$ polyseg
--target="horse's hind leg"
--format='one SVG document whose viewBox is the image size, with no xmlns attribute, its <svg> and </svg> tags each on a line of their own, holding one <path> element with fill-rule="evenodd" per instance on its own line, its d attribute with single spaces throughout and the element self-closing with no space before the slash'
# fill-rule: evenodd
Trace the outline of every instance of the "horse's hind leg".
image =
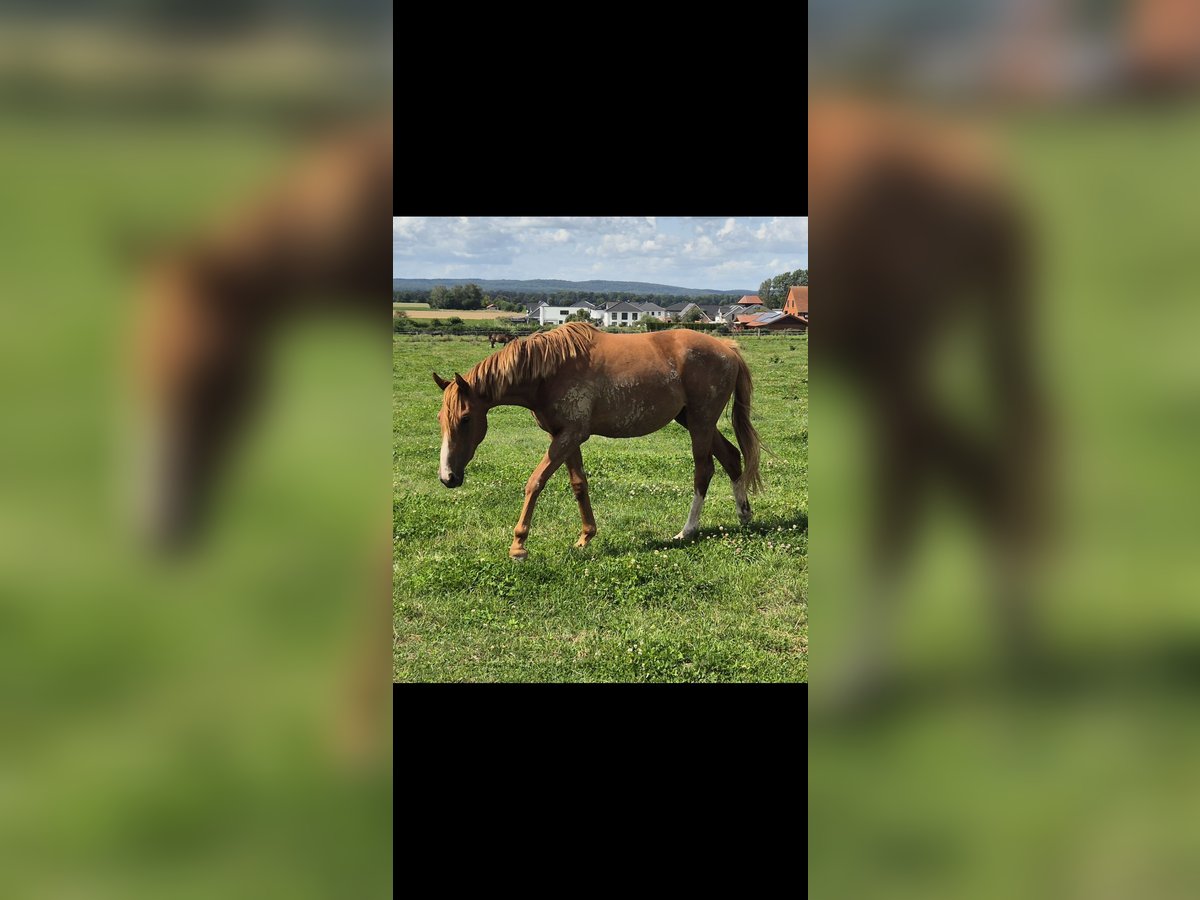
<svg viewBox="0 0 1200 900">
<path fill-rule="evenodd" d="M 588 493 L 588 486 L 583 465 L 581 450 L 577 447 L 566 459 L 572 490 L 579 506 L 582 523 L 582 530 L 575 547 L 581 548 L 586 546 L 595 535 L 597 531 Z"/>
<path fill-rule="evenodd" d="M 751 521 L 752 513 L 745 486 L 740 483 L 742 472 L 741 456 L 736 446 L 726 438 L 719 430 L 714 430 L 713 452 L 732 481 L 734 497 L 740 521 L 744 525 Z"/>
<path fill-rule="evenodd" d="M 694 477 L 694 497 L 687 521 L 682 531 L 674 539 L 689 539 L 697 533 L 699 520 L 710 481 L 714 472 L 712 447 L 715 427 L 711 425 L 705 427 L 694 424 L 689 428 L 691 436 L 695 470 Z"/>
</svg>

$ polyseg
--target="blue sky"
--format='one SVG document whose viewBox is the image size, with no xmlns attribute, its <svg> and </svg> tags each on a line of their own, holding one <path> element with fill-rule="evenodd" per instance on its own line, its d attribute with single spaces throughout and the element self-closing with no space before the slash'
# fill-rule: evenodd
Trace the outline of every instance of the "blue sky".
<svg viewBox="0 0 1200 900">
<path fill-rule="evenodd" d="M 644 281 L 692 288 L 729 289 L 756 289 L 765 278 L 808 266 L 808 219 L 803 217 L 393 217 L 393 277 L 428 278 L 436 277 Z"/>
</svg>

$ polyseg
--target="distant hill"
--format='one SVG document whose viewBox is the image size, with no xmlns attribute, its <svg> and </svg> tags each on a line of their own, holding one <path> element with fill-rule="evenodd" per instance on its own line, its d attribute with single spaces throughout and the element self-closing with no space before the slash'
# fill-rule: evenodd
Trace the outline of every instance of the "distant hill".
<svg viewBox="0 0 1200 900">
<path fill-rule="evenodd" d="M 602 292 L 624 292 L 638 294 L 654 294 L 683 297 L 720 294 L 738 297 L 754 293 L 755 289 L 737 290 L 708 290 L 649 283 L 598 280 L 574 281 L 547 279 L 519 280 L 491 279 L 417 279 L 393 278 L 393 290 L 427 291 L 440 284 L 449 287 L 474 283 L 485 291 L 512 291 L 550 294 L 561 291 Z"/>
</svg>

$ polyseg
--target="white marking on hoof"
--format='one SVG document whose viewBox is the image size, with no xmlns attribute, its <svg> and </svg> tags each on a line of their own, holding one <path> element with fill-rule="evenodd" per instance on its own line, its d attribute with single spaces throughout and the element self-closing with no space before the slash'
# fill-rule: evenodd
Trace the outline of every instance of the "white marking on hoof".
<svg viewBox="0 0 1200 900">
<path fill-rule="evenodd" d="M 748 500 L 746 486 L 739 480 L 733 483 L 733 493 L 737 509 L 740 522 L 744 525 L 749 524 L 752 518 L 752 511 Z"/>
<path fill-rule="evenodd" d="M 706 496 L 695 492 L 687 521 L 682 531 L 673 538 L 679 540 L 691 538 L 697 533 L 699 520 Z"/>
</svg>

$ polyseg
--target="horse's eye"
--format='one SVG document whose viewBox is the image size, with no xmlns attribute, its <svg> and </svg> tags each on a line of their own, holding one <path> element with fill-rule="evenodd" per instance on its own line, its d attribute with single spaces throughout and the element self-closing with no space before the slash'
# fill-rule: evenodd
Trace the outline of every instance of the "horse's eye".
<svg viewBox="0 0 1200 900">
<path fill-rule="evenodd" d="M 460 424 L 465 427 L 465 426 L 469 426 L 470 422 L 470 416 L 465 416 L 460 420 Z"/>
</svg>

